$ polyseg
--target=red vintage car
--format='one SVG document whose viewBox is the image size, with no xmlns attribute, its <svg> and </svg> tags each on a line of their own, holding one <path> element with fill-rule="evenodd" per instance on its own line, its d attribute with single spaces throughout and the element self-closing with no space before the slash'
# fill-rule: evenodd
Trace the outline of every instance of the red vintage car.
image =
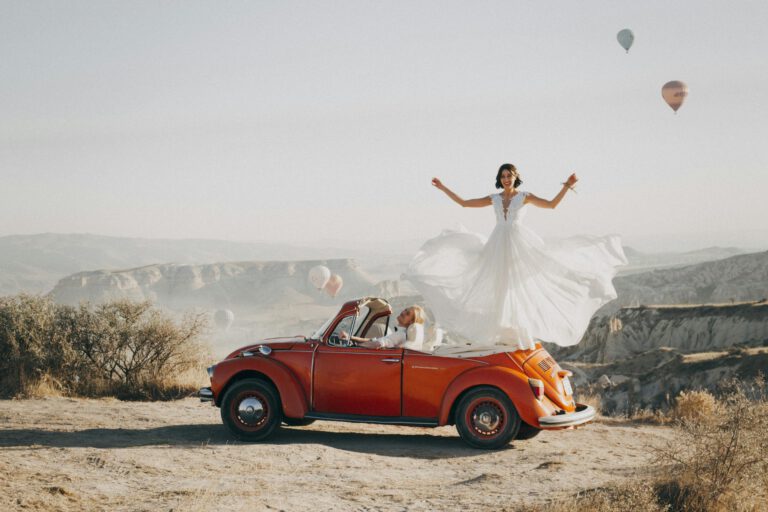
<svg viewBox="0 0 768 512">
<path fill-rule="evenodd" d="M 539 344 L 534 350 L 496 353 L 480 356 L 458 354 L 451 357 L 401 348 L 371 349 L 358 347 L 340 337 L 342 331 L 361 337 L 384 334 L 390 328 L 392 309 L 386 300 L 369 297 L 348 302 L 310 337 L 274 338 L 239 349 L 208 370 L 212 386 L 200 389 L 199 398 L 220 407 L 223 422 L 239 439 L 256 442 L 268 438 L 284 423 L 291 426 L 309 425 L 314 419 L 430 427 L 455 424 L 462 439 L 473 447 L 492 449 L 502 447 L 513 439 L 529 439 L 544 429 L 555 430 L 584 424 L 595 417 L 595 409 L 574 402 L 569 376 Z"/>
</svg>

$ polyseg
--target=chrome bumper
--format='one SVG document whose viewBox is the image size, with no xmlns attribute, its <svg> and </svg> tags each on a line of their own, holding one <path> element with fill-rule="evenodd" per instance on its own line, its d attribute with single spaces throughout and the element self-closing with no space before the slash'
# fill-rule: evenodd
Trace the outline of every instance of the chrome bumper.
<svg viewBox="0 0 768 512">
<path fill-rule="evenodd" d="M 209 402 L 213 401 L 213 393 L 210 387 L 202 387 L 198 392 L 198 398 L 199 396 L 201 402 Z"/>
<path fill-rule="evenodd" d="M 576 404 L 576 412 L 557 415 L 541 417 L 539 419 L 540 429 L 554 429 L 575 426 L 583 424 L 593 420 L 597 414 L 595 409 L 589 405 L 581 404 Z"/>
</svg>

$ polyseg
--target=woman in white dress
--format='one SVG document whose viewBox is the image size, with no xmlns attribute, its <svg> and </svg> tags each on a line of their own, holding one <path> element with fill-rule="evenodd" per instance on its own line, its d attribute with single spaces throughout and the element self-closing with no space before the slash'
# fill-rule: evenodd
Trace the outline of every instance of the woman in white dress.
<svg viewBox="0 0 768 512">
<path fill-rule="evenodd" d="M 435 177 L 431 183 L 462 207 L 494 207 L 497 224 L 486 242 L 482 236 L 464 231 L 446 231 L 423 245 L 409 266 L 406 276 L 422 294 L 438 322 L 447 329 L 453 342 L 439 348 L 441 352 L 518 350 L 533 349 L 537 340 L 548 341 L 565 347 L 578 343 L 595 311 L 617 296 L 612 281 L 617 265 L 627 264 L 618 236 L 599 237 L 578 236 L 553 244 L 546 244 L 532 231 L 521 223 L 529 205 L 554 209 L 578 180 L 574 173 L 569 177 L 558 194 L 550 201 L 517 189 L 522 182 L 514 165 L 503 164 L 496 175 L 496 187 L 503 192 L 465 201 Z"/>
</svg>

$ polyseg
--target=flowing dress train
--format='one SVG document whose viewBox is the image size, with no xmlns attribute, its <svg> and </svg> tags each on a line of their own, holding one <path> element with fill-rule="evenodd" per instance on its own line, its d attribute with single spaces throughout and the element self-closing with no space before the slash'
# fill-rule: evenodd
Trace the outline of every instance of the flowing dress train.
<svg viewBox="0 0 768 512">
<path fill-rule="evenodd" d="M 567 347 L 578 343 L 595 311 L 617 296 L 612 281 L 618 265 L 627 264 L 618 236 L 577 236 L 554 243 L 547 243 L 521 223 L 528 207 L 524 202 L 527 192 L 517 191 L 505 211 L 501 194 L 492 194 L 491 199 L 497 222 L 487 241 L 480 235 L 461 230 L 449 230 L 426 242 L 414 257 L 405 275 L 422 295 L 440 326 L 446 328 L 452 341 L 438 348 L 435 352 L 490 351 L 532 349 L 538 339 Z"/>
</svg>

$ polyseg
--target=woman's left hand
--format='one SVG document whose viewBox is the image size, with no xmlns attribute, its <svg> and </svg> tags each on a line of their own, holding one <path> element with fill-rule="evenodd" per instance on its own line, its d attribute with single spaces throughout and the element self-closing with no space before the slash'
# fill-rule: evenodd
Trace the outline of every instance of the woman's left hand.
<svg viewBox="0 0 768 512">
<path fill-rule="evenodd" d="M 575 173 L 572 173 L 568 178 L 565 183 L 568 187 L 572 188 L 577 182 L 578 178 Z"/>
</svg>

